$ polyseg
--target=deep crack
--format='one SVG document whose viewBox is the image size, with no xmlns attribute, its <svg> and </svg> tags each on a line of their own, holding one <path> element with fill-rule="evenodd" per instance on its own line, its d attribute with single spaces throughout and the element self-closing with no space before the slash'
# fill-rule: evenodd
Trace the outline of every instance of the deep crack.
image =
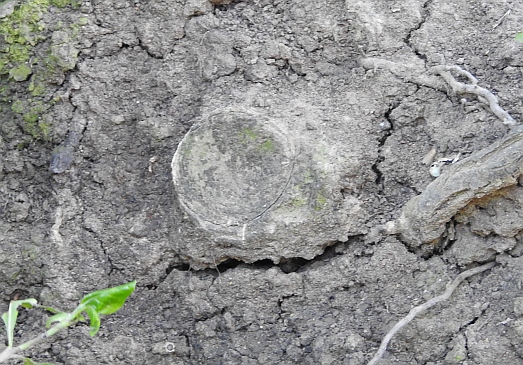
<svg viewBox="0 0 523 365">
<path fill-rule="evenodd" d="M 150 58 L 160 60 L 164 58 L 164 57 L 156 55 L 150 51 L 149 47 L 144 44 L 143 43 L 141 38 L 137 35 L 136 34 L 138 41 L 138 45 L 140 49 L 147 53 L 147 54 Z"/>
<path fill-rule="evenodd" d="M 381 195 L 383 192 L 384 185 L 383 187 L 384 181 L 383 174 L 379 168 L 379 165 L 386 159 L 383 155 L 383 147 L 388 139 L 392 134 L 394 130 L 394 126 L 392 120 L 390 116 L 394 109 L 398 107 L 399 103 L 398 104 L 392 105 L 389 108 L 384 114 L 384 119 L 380 123 L 380 127 L 383 131 L 382 134 L 378 140 L 378 156 L 375 162 L 371 167 L 372 171 L 376 174 L 375 182 L 378 187 L 379 194 Z"/>
<path fill-rule="evenodd" d="M 195 269 L 187 262 L 178 263 L 169 265 L 166 269 L 166 278 L 173 270 L 182 271 L 190 271 L 196 273 L 201 273 L 210 274 L 214 276 L 218 276 L 229 270 L 241 266 L 267 270 L 274 267 L 278 267 L 283 272 L 287 274 L 297 272 L 302 272 L 315 263 L 327 262 L 331 259 L 344 253 L 348 245 L 355 241 L 360 239 L 362 235 L 349 236 L 347 241 L 339 241 L 325 248 L 322 254 L 318 255 L 311 259 L 307 259 L 299 257 L 288 258 L 282 259 L 277 265 L 269 259 L 264 259 L 249 263 L 236 259 L 230 258 L 214 267 L 203 269 Z"/>
<path fill-rule="evenodd" d="M 422 5 L 421 12 L 421 19 L 418 24 L 409 30 L 405 38 L 404 37 L 404 42 L 409 48 L 413 50 L 417 57 L 427 62 L 427 56 L 422 53 L 414 46 L 412 42 L 412 38 L 415 32 L 419 30 L 427 20 L 431 13 L 429 8 L 433 1 L 434 0 L 428 0 Z"/>
</svg>

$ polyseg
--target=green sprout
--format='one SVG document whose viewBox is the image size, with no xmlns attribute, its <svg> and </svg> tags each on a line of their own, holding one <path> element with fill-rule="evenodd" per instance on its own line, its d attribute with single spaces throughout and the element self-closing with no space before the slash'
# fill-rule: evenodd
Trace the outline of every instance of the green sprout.
<svg viewBox="0 0 523 365">
<path fill-rule="evenodd" d="M 515 38 L 518 41 L 523 43 L 523 32 L 521 32 L 517 34 Z"/>
<path fill-rule="evenodd" d="M 77 307 L 71 312 L 61 312 L 51 307 L 43 306 L 39 305 L 35 298 L 11 301 L 7 312 L 1 316 L 6 328 L 7 338 L 7 346 L 0 354 L 0 363 L 4 362 L 10 359 L 15 358 L 22 360 L 24 365 L 53 365 L 48 363 L 37 363 L 28 358 L 18 355 L 18 353 L 28 349 L 79 321 L 85 321 L 83 313 L 89 317 L 90 329 L 90 335 L 95 336 L 100 327 L 100 315 L 105 315 L 112 314 L 119 310 L 124 304 L 127 299 L 135 290 L 136 280 L 125 284 L 111 288 L 96 291 L 84 296 Z M 30 340 L 15 347 L 13 346 L 14 333 L 19 307 L 23 307 L 29 309 L 36 307 L 41 307 L 54 314 L 46 320 L 46 326 L 47 330 L 38 336 Z"/>
</svg>

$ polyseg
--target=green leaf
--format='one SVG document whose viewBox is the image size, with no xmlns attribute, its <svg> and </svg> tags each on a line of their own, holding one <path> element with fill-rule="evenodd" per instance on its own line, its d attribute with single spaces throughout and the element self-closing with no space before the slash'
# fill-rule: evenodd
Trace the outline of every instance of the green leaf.
<svg viewBox="0 0 523 365">
<path fill-rule="evenodd" d="M 42 306 L 44 309 L 56 315 L 57 314 L 65 314 L 67 315 L 69 313 L 62 312 L 54 308 L 47 306 Z M 46 322 L 46 326 L 48 329 L 50 325 L 54 322 L 59 322 L 61 321 L 60 317 L 51 316 Z M 79 314 L 75 316 L 77 317 L 71 319 L 71 320 L 76 321 L 85 321 L 85 318 L 80 314 Z"/>
<path fill-rule="evenodd" d="M 16 324 L 16 320 L 18 315 L 18 307 L 22 306 L 26 308 L 31 308 L 37 305 L 37 300 L 32 298 L 28 299 L 21 300 L 11 301 L 9 307 L 8 312 L 3 313 L 2 318 L 4 322 L 6 329 L 8 341 L 8 347 L 12 347 L 13 343 L 14 329 Z"/>
<path fill-rule="evenodd" d="M 25 365 L 55 365 L 51 363 L 39 363 L 35 362 L 29 358 L 23 358 L 24 363 L 22 364 Z"/>
<path fill-rule="evenodd" d="M 123 305 L 128 297 L 135 291 L 136 281 L 131 282 L 115 287 L 96 291 L 86 295 L 81 301 L 80 304 L 93 309 L 100 314 L 112 314 L 119 310 Z"/>
<path fill-rule="evenodd" d="M 90 306 L 86 308 L 86 311 L 90 319 L 90 333 L 89 331 L 90 336 L 94 337 L 99 330 L 100 326 L 100 317 L 98 313 L 94 308 Z"/>
<path fill-rule="evenodd" d="M 71 320 L 71 316 L 69 313 L 61 312 L 62 313 L 58 313 L 48 318 L 46 322 L 46 328 L 49 328 L 53 323 L 58 322 L 69 321 Z"/>
<path fill-rule="evenodd" d="M 51 307 L 47 306 L 42 306 L 42 308 L 54 314 L 60 313 L 61 311 Z"/>
<path fill-rule="evenodd" d="M 521 32 L 517 34 L 515 38 L 518 41 L 523 43 L 523 32 Z"/>
</svg>

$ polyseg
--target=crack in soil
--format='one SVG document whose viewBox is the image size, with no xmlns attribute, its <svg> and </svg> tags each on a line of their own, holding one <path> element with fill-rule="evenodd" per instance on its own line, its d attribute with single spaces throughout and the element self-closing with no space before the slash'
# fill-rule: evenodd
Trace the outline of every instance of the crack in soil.
<svg viewBox="0 0 523 365">
<path fill-rule="evenodd" d="M 108 274 L 106 275 L 110 276 L 114 272 L 116 268 L 109 254 L 108 254 L 106 249 L 103 243 L 104 242 L 100 240 L 100 247 L 101 247 L 105 257 L 106 257 L 108 264 L 109 262 L 110 269 Z"/>
<path fill-rule="evenodd" d="M 413 50 L 417 57 L 427 62 L 427 57 L 417 49 L 412 42 L 412 37 L 414 33 L 420 29 L 427 20 L 431 13 L 429 8 L 433 1 L 434 0 L 428 0 L 422 5 L 421 12 L 421 20 L 414 27 L 409 30 L 405 38 L 404 37 L 404 42 L 409 48 Z"/>
<path fill-rule="evenodd" d="M 466 357 L 468 360 L 469 350 L 468 344 L 469 340 L 467 334 L 467 330 L 469 326 L 474 325 L 485 313 L 487 309 L 488 308 L 482 308 L 480 314 L 476 316 L 470 321 L 465 324 L 459 329 L 459 333 L 463 334 L 464 342 L 464 346 Z"/>
<path fill-rule="evenodd" d="M 322 263 L 330 261 L 333 258 L 344 254 L 345 250 L 348 246 L 361 239 L 364 235 L 355 235 L 349 236 L 347 241 L 339 241 L 325 248 L 323 253 L 311 259 L 306 259 L 299 257 L 288 258 L 283 260 L 276 264 L 271 260 L 267 259 L 259 260 L 251 263 L 247 263 L 237 259 L 230 258 L 212 268 L 198 269 L 193 269 L 189 263 L 185 262 L 169 265 L 166 269 L 166 275 L 164 279 L 173 271 L 189 271 L 196 274 L 207 275 L 211 275 L 216 278 L 227 271 L 234 269 L 240 266 L 266 270 L 277 266 L 282 272 L 286 274 L 305 271 L 312 265 L 316 263 Z"/>
<path fill-rule="evenodd" d="M 145 52 L 151 59 L 161 60 L 165 58 L 162 56 L 158 56 L 151 53 L 148 46 L 144 45 L 142 39 L 135 33 L 136 38 L 137 36 L 138 42 L 138 47 Z"/>
<path fill-rule="evenodd" d="M 383 195 L 384 185 L 384 179 L 383 174 L 379 168 L 379 165 L 385 160 L 385 156 L 383 154 L 383 147 L 388 139 L 392 134 L 394 130 L 394 125 L 390 116 L 393 111 L 402 103 L 400 102 L 396 104 L 389 106 L 389 108 L 384 114 L 384 120 L 380 124 L 383 130 L 383 134 L 378 140 L 378 156 L 375 162 L 371 167 L 372 171 L 376 174 L 375 182 L 378 188 L 378 195 L 381 196 Z"/>
</svg>

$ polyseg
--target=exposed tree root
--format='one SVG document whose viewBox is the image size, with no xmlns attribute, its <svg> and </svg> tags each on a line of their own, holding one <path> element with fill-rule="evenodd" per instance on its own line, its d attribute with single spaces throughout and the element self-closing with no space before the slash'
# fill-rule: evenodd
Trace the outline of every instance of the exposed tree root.
<svg viewBox="0 0 523 365">
<path fill-rule="evenodd" d="M 483 197 L 505 187 L 517 184 L 519 176 L 523 175 L 523 126 L 518 126 L 507 137 L 476 153 L 461 161 L 449 166 L 445 173 L 428 185 L 426 189 L 419 195 L 411 199 L 404 207 L 400 219 L 386 224 L 385 231 L 389 234 L 399 234 L 404 242 L 413 247 L 418 247 L 425 244 L 424 249 L 431 250 L 438 245 L 438 241 L 445 231 L 446 225 L 458 211 L 462 209 L 474 199 Z"/>
<path fill-rule="evenodd" d="M 378 363 L 385 353 L 388 345 L 393 336 L 416 317 L 419 314 L 430 308 L 438 303 L 448 299 L 463 280 L 496 266 L 496 262 L 490 262 L 483 265 L 463 272 L 456 277 L 452 282 L 448 284 L 444 293 L 431 299 L 423 304 L 411 309 L 407 316 L 400 320 L 386 335 L 382 341 L 380 346 L 374 357 L 368 362 L 368 365 L 374 365 Z"/>
<path fill-rule="evenodd" d="M 404 242 L 414 247 L 425 245 L 422 250 L 432 251 L 436 247 L 444 232 L 447 224 L 458 211 L 463 208 L 475 198 L 480 198 L 502 188 L 517 184 L 519 178 L 523 173 L 523 126 L 516 126 L 504 139 L 450 166 L 444 174 L 427 186 L 423 193 L 410 200 L 405 206 L 399 219 L 385 224 L 385 232 L 389 234 L 399 234 Z M 442 90 L 441 77 L 455 94 L 474 94 L 479 101 L 487 105 L 494 114 L 505 124 L 512 127 L 516 125 L 516 121 L 499 105 L 498 98 L 488 90 L 477 85 L 478 81 L 471 73 L 456 66 L 435 66 L 426 71 L 423 64 L 400 64 L 377 58 L 366 58 L 359 61 L 363 66 L 370 69 L 382 68 L 408 81 Z M 468 79 L 468 84 L 457 81 L 453 74 Z"/>
<path fill-rule="evenodd" d="M 479 101 L 487 105 L 490 109 L 504 124 L 512 126 L 516 125 L 516 121 L 499 105 L 499 100 L 493 93 L 486 89 L 477 85 L 478 81 L 471 73 L 455 65 L 449 66 L 443 65 L 431 67 L 426 73 L 423 65 L 413 63 L 411 64 L 401 64 L 378 58 L 365 58 L 360 60 L 360 64 L 367 69 L 385 69 L 397 76 L 408 81 L 416 83 L 420 85 L 442 90 L 442 82 L 437 78 L 432 75 L 440 75 L 456 94 L 471 94 L 476 96 Z M 470 85 L 457 81 L 452 72 L 465 77 L 470 81 Z"/>
<path fill-rule="evenodd" d="M 387 234 L 399 234 L 404 242 L 414 247 L 422 246 L 422 250 L 432 251 L 436 247 L 446 229 L 446 225 L 456 213 L 476 198 L 480 198 L 502 188 L 517 184 L 519 179 L 523 174 L 523 126 L 516 126 L 505 138 L 453 165 L 440 177 L 427 186 L 423 193 L 411 199 L 405 206 L 399 219 L 384 225 Z M 477 85 L 478 81 L 473 75 L 457 66 L 435 66 L 426 71 L 423 64 L 400 64 L 377 58 L 366 58 L 359 61 L 363 67 L 374 70 L 382 68 L 407 81 L 439 90 L 447 91 L 441 77 L 455 94 L 471 94 L 484 104 L 506 125 L 513 127 L 518 123 L 499 105 L 499 99 L 490 91 Z M 462 281 L 469 277 L 494 267 L 496 263 L 492 262 L 463 272 L 457 276 L 447 287 L 444 293 L 413 309 L 389 331 L 383 340 L 377 352 L 368 365 L 377 364 L 383 356 L 392 337 L 419 314 L 438 303 L 449 298 Z M 465 77 L 469 83 L 458 82 L 452 73 L 458 76 Z"/>
<path fill-rule="evenodd" d="M 488 90 L 477 85 L 478 81 L 473 75 L 457 66 L 436 66 L 429 69 L 430 72 L 438 74 L 443 78 L 456 94 L 472 94 L 477 96 L 478 100 L 489 106 L 490 110 L 506 125 L 516 125 L 516 122 L 504 109 L 500 107 L 498 98 Z M 457 81 L 451 73 L 452 70 L 462 76 L 464 76 L 470 80 L 471 84 L 465 84 Z"/>
</svg>

